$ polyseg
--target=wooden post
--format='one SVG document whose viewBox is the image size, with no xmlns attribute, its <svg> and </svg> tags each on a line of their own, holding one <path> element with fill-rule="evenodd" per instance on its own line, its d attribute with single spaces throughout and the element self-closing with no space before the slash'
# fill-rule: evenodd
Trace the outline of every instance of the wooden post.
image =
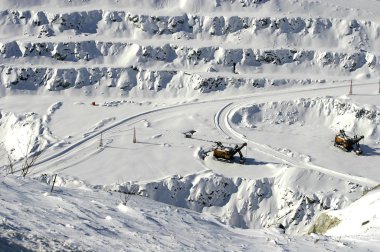
<svg viewBox="0 0 380 252">
<path fill-rule="evenodd" d="M 54 187 L 57 175 L 56 173 L 55 175 L 51 189 L 51 193 L 52 192 Z"/>
<path fill-rule="evenodd" d="M 136 137 L 136 133 L 135 128 L 134 126 L 133 137 L 133 143 L 136 143 L 137 142 Z"/>
<path fill-rule="evenodd" d="M 352 90 L 353 92 L 352 88 L 352 84 L 353 86 L 352 81 L 351 79 L 350 86 L 349 95 L 352 95 Z"/>
</svg>

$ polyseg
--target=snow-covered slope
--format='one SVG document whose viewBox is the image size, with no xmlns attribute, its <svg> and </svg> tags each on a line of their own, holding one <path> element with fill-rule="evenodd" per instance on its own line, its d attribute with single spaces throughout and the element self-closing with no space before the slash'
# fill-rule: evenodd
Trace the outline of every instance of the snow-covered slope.
<svg viewBox="0 0 380 252">
<path fill-rule="evenodd" d="M 108 187 L 108 190 L 134 193 L 148 197 L 161 202 L 206 213 L 210 213 L 219 217 L 222 222 L 234 227 L 245 228 L 281 227 L 286 233 L 306 233 L 313 218 L 317 213 L 329 209 L 340 209 L 348 205 L 362 195 L 363 187 L 357 184 L 334 178 L 317 171 L 305 171 L 294 168 L 286 168 L 274 177 L 255 180 L 239 178 L 234 179 L 208 172 L 184 177 L 172 177 L 156 182 L 141 184 L 130 183 Z M 311 181 L 318 181 L 320 182 L 311 186 Z M 330 187 L 326 185 L 334 185 Z"/>
<path fill-rule="evenodd" d="M 328 212 L 329 215 L 339 218 L 341 221 L 339 225 L 332 229 L 328 231 L 329 235 L 337 236 L 344 235 L 355 235 L 364 236 L 369 234 L 373 235 L 379 232 L 380 224 L 377 214 L 380 208 L 379 203 L 379 189 L 370 192 L 352 204 L 348 207 L 344 209 L 337 211 Z"/>
<path fill-rule="evenodd" d="M 89 187 L 77 181 L 72 181 L 64 187 L 58 187 L 50 194 L 50 185 L 28 178 L 22 179 L 12 176 L 2 177 L 2 181 L 0 185 L 0 197 L 2 204 L 0 224 L 0 250 L 5 251 L 102 251 L 106 250 L 135 251 L 160 250 L 171 251 L 267 251 L 269 249 L 275 251 L 298 251 L 306 249 L 310 251 L 351 251 L 365 250 L 368 246 L 364 243 L 365 237 L 354 240 L 342 238 L 327 239 L 320 235 L 306 236 L 285 236 L 280 229 L 274 227 L 264 230 L 245 230 L 231 228 L 222 224 L 212 215 L 199 214 L 195 212 L 170 206 L 138 196 L 126 197 L 117 193 L 110 193 Z M 372 248 L 377 249 L 374 244 Z"/>
<path fill-rule="evenodd" d="M 110 1 L 106 3 L 95 1 L 69 1 L 63 2 L 50 1 L 15 4 L 11 1 L 5 1 L 0 17 L 1 31 L 0 51 L 3 63 L 0 69 L 2 84 L 8 88 L 59 90 L 99 84 L 106 87 L 117 87 L 116 93 L 129 95 L 135 90 L 148 90 L 148 92 L 137 92 L 140 96 L 162 92 L 175 96 L 185 96 L 189 90 L 204 92 L 232 87 L 247 86 L 259 87 L 288 84 L 305 84 L 351 78 L 366 78 L 378 76 L 379 21 L 374 14 L 376 8 L 368 10 L 358 9 L 355 3 L 344 3 L 344 9 L 340 1 L 328 4 L 299 1 L 233 1 L 138 1 Z M 61 9 L 51 8 L 55 5 L 62 5 Z M 138 6 L 144 6 L 145 14 Z M 306 77 L 298 74 L 308 72 Z M 348 11 L 357 15 L 346 15 Z"/>
</svg>

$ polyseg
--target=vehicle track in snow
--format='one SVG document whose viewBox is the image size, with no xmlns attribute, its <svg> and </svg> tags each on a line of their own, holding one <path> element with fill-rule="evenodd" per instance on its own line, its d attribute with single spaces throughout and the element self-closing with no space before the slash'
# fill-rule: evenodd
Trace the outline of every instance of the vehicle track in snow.
<svg viewBox="0 0 380 252">
<path fill-rule="evenodd" d="M 151 110 L 141 113 L 136 114 L 125 118 L 105 128 L 87 136 L 77 142 L 62 150 L 57 153 L 50 156 L 40 161 L 35 164 L 36 168 L 32 173 L 33 174 L 40 173 L 49 169 L 49 168 L 42 169 L 38 169 L 38 166 L 52 161 L 56 162 L 57 159 L 61 160 L 63 156 L 63 158 L 67 159 L 69 154 L 74 155 L 79 151 L 83 149 L 87 148 L 86 143 L 95 138 L 101 134 L 104 133 L 121 125 L 126 126 L 131 126 L 139 122 L 144 120 L 148 115 L 153 114 L 180 107 L 191 105 L 192 104 L 183 104 L 162 108 Z M 76 152 L 73 150 L 77 150 Z M 71 152 L 74 151 L 74 153 Z"/>
</svg>

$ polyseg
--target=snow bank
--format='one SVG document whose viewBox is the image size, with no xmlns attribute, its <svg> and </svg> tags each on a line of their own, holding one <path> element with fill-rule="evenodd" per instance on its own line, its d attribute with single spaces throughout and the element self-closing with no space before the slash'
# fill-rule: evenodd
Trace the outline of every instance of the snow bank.
<svg viewBox="0 0 380 252">
<path fill-rule="evenodd" d="M 16 114 L 8 112 L 0 111 L 0 132 L 1 144 L 4 152 L 16 161 L 42 151 L 47 147 L 59 140 L 53 135 L 49 129 L 48 124 L 52 116 L 55 112 L 62 104 L 61 102 L 57 102 L 48 108 L 47 113 L 41 117 L 35 113 Z"/>
</svg>

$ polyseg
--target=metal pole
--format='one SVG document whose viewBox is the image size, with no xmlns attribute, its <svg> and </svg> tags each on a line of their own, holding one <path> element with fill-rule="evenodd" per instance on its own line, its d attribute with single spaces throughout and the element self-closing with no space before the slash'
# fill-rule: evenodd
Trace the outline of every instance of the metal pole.
<svg viewBox="0 0 380 252">
<path fill-rule="evenodd" d="M 52 192 L 54 187 L 57 175 L 56 173 L 55 175 L 52 186 L 51 191 Z"/>
<path fill-rule="evenodd" d="M 379 89 L 378 93 L 380 94 L 380 79 L 379 82 Z"/>
<path fill-rule="evenodd" d="M 351 79 L 350 86 L 349 95 L 352 95 L 352 81 Z"/>
<path fill-rule="evenodd" d="M 99 147 L 103 147 L 102 134 L 101 132 L 100 139 Z"/>
<path fill-rule="evenodd" d="M 136 135 L 135 126 L 134 128 L 133 139 L 133 143 L 134 143 L 138 142 L 136 140 Z"/>
</svg>

